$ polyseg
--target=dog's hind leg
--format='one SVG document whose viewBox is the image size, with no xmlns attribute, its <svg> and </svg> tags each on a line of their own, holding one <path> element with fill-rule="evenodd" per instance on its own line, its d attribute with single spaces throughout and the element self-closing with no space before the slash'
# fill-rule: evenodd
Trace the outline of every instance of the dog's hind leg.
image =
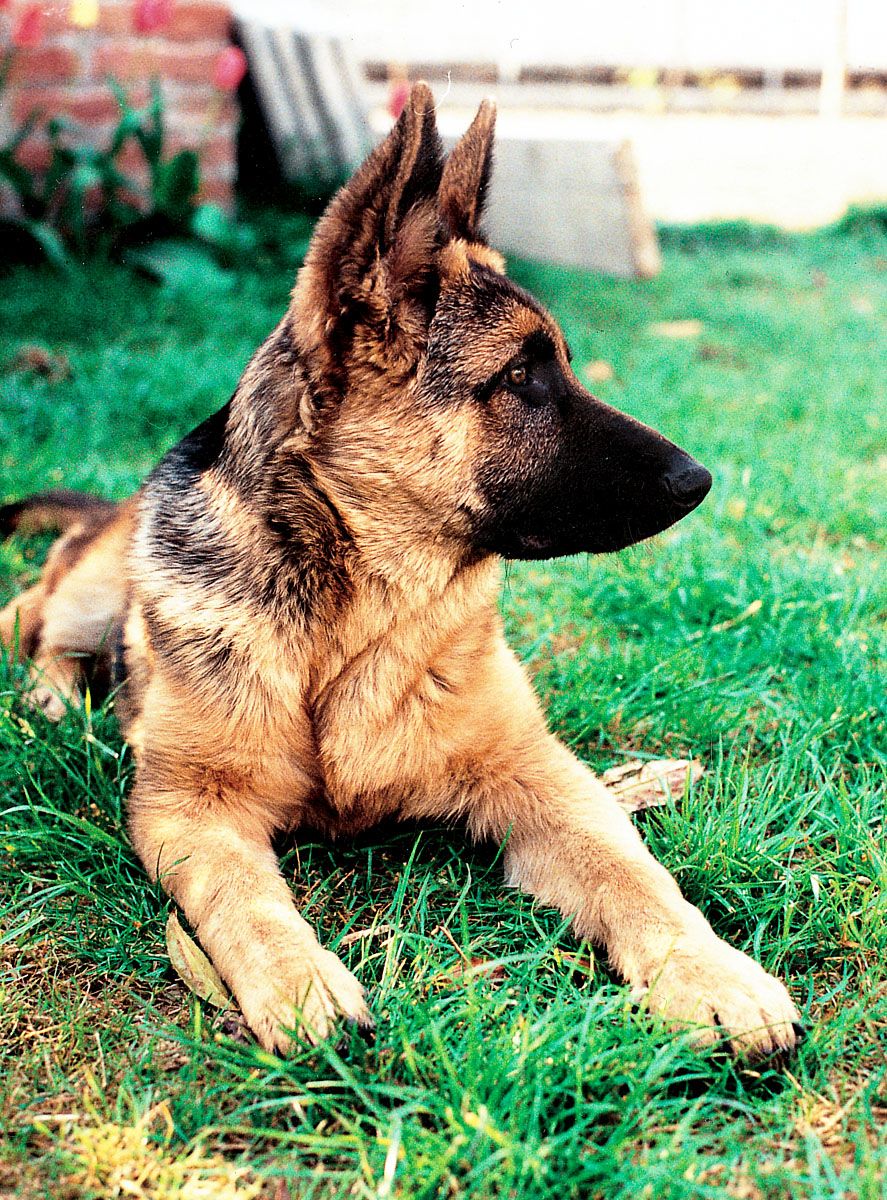
<svg viewBox="0 0 887 1200">
<path fill-rule="evenodd" d="M 36 647 L 42 622 L 41 618 L 42 604 L 45 598 L 42 586 L 38 583 L 13 598 L 0 612 L 0 647 L 20 660 L 30 656 Z"/>
<path fill-rule="evenodd" d="M 26 696 L 52 720 L 60 719 L 69 704 L 77 701 L 85 663 L 96 656 L 123 616 L 126 600 L 126 552 L 131 524 L 129 507 L 106 505 L 101 510 L 104 523 L 93 527 L 75 526 L 53 546 L 39 582 L 11 602 L 0 614 L 0 637 L 6 647 L 18 650 L 19 658 L 32 658 L 32 684 Z"/>
<path fill-rule="evenodd" d="M 33 684 L 29 692 L 31 702 L 53 720 L 60 719 L 68 705 L 79 701 L 85 664 L 93 659 L 113 633 L 116 624 L 121 620 L 125 604 L 125 581 L 121 570 L 111 571 L 106 556 L 87 554 L 60 582 L 44 603 L 38 643 L 31 651 Z"/>
<path fill-rule="evenodd" d="M 80 685 L 83 675 L 82 656 L 66 653 L 53 654 L 43 653 L 32 660 L 32 684 L 25 696 L 32 706 L 41 710 L 49 720 L 58 721 L 64 716 L 67 706 L 80 701 Z"/>
<path fill-rule="evenodd" d="M 132 841 L 150 876 L 157 879 L 180 906 L 223 979 L 231 988 L 251 1029 L 265 1049 L 286 1053 L 294 1036 L 315 1042 L 326 1038 L 341 1016 L 368 1027 L 372 1024 L 360 983 L 333 953 L 323 949 L 309 924 L 297 912 L 290 889 L 281 875 L 268 831 L 254 818 L 262 803 L 238 794 L 219 798 L 225 787 L 213 773 L 206 770 L 202 791 L 153 790 L 144 776 L 139 778 L 130 804 Z"/>
<path fill-rule="evenodd" d="M 19 595 L 0 612 L 0 645 L 17 660 L 32 659 L 30 673 L 32 682 L 26 693 L 27 698 L 33 706 L 39 708 L 52 720 L 59 720 L 65 711 L 66 705 L 77 698 L 77 685 L 81 670 L 81 658 L 61 651 L 53 652 L 44 642 L 45 625 L 46 589 L 39 583 Z"/>
<path fill-rule="evenodd" d="M 31 660 L 30 671 L 31 683 L 25 695 L 33 706 L 39 708 L 52 720 L 59 720 L 65 711 L 66 704 L 76 698 L 81 665 L 80 657 L 71 657 L 62 650 L 54 651 L 47 641 L 47 609 L 48 597 L 44 579 L 12 600 L 0 613 L 0 643 L 6 651 L 18 661 Z"/>
</svg>

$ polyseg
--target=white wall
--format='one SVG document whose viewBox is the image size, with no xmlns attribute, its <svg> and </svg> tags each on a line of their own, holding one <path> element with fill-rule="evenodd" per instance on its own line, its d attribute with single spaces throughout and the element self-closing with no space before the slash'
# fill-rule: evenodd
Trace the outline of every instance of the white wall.
<svg viewBox="0 0 887 1200">
<path fill-rule="evenodd" d="M 722 67 L 819 69 L 834 45 L 837 13 L 841 0 L 462 0 L 460 0 L 232 0 L 235 13 L 300 30 L 336 33 L 347 40 L 357 58 L 387 61 L 493 61 L 509 72 L 523 63 L 674 66 L 700 69 Z M 847 0 L 847 58 L 850 69 L 887 69 L 887 0 Z"/>
</svg>

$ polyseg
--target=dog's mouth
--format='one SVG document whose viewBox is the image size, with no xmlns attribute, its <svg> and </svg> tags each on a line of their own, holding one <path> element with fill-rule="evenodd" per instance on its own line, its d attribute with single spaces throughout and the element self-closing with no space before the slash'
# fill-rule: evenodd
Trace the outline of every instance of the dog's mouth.
<svg viewBox="0 0 887 1200">
<path fill-rule="evenodd" d="M 678 522 L 700 505 L 710 490 L 712 480 L 708 471 L 695 463 L 692 481 L 672 489 L 666 484 L 644 503 L 614 503 L 615 510 L 604 520 L 584 517 L 581 513 L 559 512 L 551 507 L 545 511 L 544 525 L 537 514 L 516 515 L 478 531 L 482 548 L 507 558 L 535 560 L 567 556 L 580 553 L 601 554 L 617 552 L 657 535 Z"/>
<path fill-rule="evenodd" d="M 693 511 L 707 497 L 713 477 L 697 460 L 654 430 L 592 398 L 569 394 L 559 417 L 550 416 L 540 432 L 530 429 L 515 448 L 500 450 L 482 463 L 476 483 L 485 504 L 469 514 L 475 547 L 508 558 L 544 559 L 582 553 L 602 554 L 618 551 L 660 533 Z"/>
</svg>

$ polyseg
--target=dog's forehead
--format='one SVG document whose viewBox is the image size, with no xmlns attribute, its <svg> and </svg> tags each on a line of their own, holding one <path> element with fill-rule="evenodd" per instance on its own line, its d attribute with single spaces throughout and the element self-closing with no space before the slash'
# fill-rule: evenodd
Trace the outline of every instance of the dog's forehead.
<svg viewBox="0 0 887 1200">
<path fill-rule="evenodd" d="M 460 310 L 460 318 L 470 317 L 470 334 L 454 346 L 448 347 L 450 356 L 457 358 L 460 371 L 474 382 L 481 382 L 500 369 L 521 352 L 531 335 L 541 332 L 546 333 L 557 348 L 564 348 L 563 335 L 553 318 L 534 297 L 500 274 L 481 266 L 474 265 L 466 282 Z"/>
</svg>

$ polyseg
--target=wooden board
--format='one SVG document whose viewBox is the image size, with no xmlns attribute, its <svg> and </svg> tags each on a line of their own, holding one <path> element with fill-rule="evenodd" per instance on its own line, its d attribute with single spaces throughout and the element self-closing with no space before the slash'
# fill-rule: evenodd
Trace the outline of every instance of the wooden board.
<svg viewBox="0 0 887 1200">
<path fill-rule="evenodd" d="M 642 209 L 630 145 L 626 143 L 504 138 L 498 139 L 487 223 L 492 243 L 507 253 L 595 271 L 618 277 L 651 277 L 661 268 L 656 236 Z"/>
<path fill-rule="evenodd" d="M 342 39 L 319 34 L 311 36 L 293 31 L 288 23 L 276 28 L 253 20 L 238 21 L 238 34 L 248 57 L 252 79 L 283 174 L 291 181 L 337 181 L 349 174 L 362 160 L 373 143 L 367 120 L 362 79 Z"/>
<path fill-rule="evenodd" d="M 633 155 L 629 142 L 550 137 L 535 131 L 521 137 L 515 115 L 510 113 L 497 135 L 495 162 L 485 225 L 490 243 L 507 254 L 581 268 L 623 278 L 650 277 L 658 273 L 661 263 L 655 232 L 641 202 Z M 455 142 L 455 136 L 444 137 L 448 148 Z"/>
</svg>

